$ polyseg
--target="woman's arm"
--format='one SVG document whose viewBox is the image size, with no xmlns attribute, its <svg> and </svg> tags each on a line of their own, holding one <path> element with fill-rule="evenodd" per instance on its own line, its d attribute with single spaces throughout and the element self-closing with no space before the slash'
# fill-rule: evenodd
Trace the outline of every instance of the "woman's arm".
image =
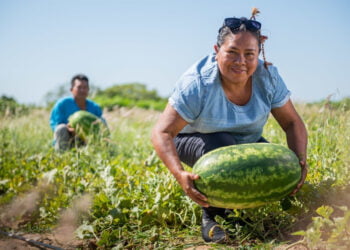
<svg viewBox="0 0 350 250">
<path fill-rule="evenodd" d="M 206 207 L 210 205 L 206 202 L 207 198 L 197 190 L 196 190 L 194 186 L 193 181 L 199 178 L 199 176 L 191 173 L 184 170 L 177 153 L 173 140 L 175 137 L 187 123 L 177 112 L 172 106 L 168 104 L 156 124 L 152 131 L 152 135 L 151 139 L 154 147 L 158 155 L 170 171 L 174 176 L 185 192 L 191 199 L 200 205 Z"/>
<path fill-rule="evenodd" d="M 272 109 L 271 113 L 272 113 L 275 118 L 286 134 L 288 146 L 292 151 L 294 151 L 298 158 L 302 169 L 302 175 L 300 180 L 297 186 L 290 195 L 296 194 L 299 190 L 303 184 L 307 175 L 307 165 L 306 161 L 307 157 L 307 131 L 304 124 L 302 120 L 296 111 L 290 99 L 285 105 L 279 108 Z"/>
</svg>

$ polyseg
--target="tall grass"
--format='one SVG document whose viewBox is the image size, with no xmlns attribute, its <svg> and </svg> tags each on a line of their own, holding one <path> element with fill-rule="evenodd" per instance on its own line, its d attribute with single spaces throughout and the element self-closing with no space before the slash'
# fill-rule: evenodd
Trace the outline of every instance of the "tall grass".
<svg viewBox="0 0 350 250">
<path fill-rule="evenodd" d="M 46 110 L 40 109 L 35 109 L 29 114 L 17 116 L 9 115 L 11 116 L 4 116 L 0 117 L 0 127 L 1 143 L 8 143 L 8 147 L 16 149 L 17 152 L 28 153 L 32 154 L 45 151 L 49 149 L 52 143 L 52 139 L 51 130 L 49 126 L 48 118 L 48 114 Z M 5 147 L 2 145 L 2 149 Z"/>
</svg>

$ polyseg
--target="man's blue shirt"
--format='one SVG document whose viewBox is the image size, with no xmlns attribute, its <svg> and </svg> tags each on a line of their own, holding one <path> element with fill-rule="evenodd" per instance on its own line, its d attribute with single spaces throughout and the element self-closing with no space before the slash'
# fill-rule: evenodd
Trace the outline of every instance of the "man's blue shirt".
<svg viewBox="0 0 350 250">
<path fill-rule="evenodd" d="M 81 110 L 76 103 L 73 97 L 66 97 L 57 101 L 53 108 L 51 112 L 50 119 L 50 125 L 53 131 L 55 131 L 56 126 L 63 123 L 68 124 L 68 117 L 77 111 Z M 102 111 L 99 105 L 92 101 L 87 99 L 86 102 L 86 111 L 87 111 L 101 118 L 102 118 Z"/>
<path fill-rule="evenodd" d="M 170 105 L 178 112 L 181 117 L 189 123 L 180 133 L 191 133 L 198 132 L 202 133 L 225 132 L 231 132 L 238 143 L 250 143 L 258 141 L 262 134 L 264 126 L 269 116 L 271 109 L 281 107 L 289 100 L 290 93 L 282 79 L 278 73 L 277 68 L 269 65 L 268 70 L 264 67 L 263 62 L 259 60 L 258 66 L 252 77 L 252 92 L 251 97 L 248 103 L 242 106 L 237 105 L 228 100 L 222 87 L 218 68 L 214 53 L 202 59 L 189 68 L 179 80 L 169 100 Z"/>
</svg>

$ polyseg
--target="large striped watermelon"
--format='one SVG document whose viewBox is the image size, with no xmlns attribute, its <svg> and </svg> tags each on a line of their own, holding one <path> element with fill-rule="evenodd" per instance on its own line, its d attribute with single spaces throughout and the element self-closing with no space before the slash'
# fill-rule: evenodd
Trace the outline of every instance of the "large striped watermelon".
<svg viewBox="0 0 350 250">
<path fill-rule="evenodd" d="M 259 206 L 273 201 L 277 201 L 291 193 L 295 188 L 301 177 L 301 169 L 297 156 L 289 149 L 280 145 L 268 143 L 254 143 L 250 144 L 245 144 L 229 146 L 214 150 L 202 156 L 196 163 L 193 168 L 193 173 L 199 174 L 200 178 L 194 182 L 197 189 L 207 196 L 209 204 L 214 207 L 231 208 L 250 208 Z"/>
<path fill-rule="evenodd" d="M 88 137 L 96 139 L 98 137 L 103 136 L 107 136 L 109 132 L 107 127 L 106 125 L 100 118 L 93 114 L 87 111 L 81 110 L 74 113 L 68 118 L 69 124 L 71 127 L 75 129 L 75 133 L 81 138 L 86 141 Z"/>
</svg>

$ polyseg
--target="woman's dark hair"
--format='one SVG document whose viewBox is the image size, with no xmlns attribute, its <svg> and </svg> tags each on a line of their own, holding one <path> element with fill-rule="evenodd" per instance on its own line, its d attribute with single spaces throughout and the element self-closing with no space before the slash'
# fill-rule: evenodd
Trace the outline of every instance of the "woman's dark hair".
<svg viewBox="0 0 350 250">
<path fill-rule="evenodd" d="M 85 81 L 89 86 L 89 81 L 87 76 L 83 74 L 78 74 L 74 76 L 73 76 L 71 80 L 71 88 L 73 88 L 75 83 L 75 80 Z"/>
<path fill-rule="evenodd" d="M 255 16 L 259 13 L 259 9 L 253 8 L 252 15 L 250 19 L 248 19 L 244 17 L 239 18 L 242 22 L 242 23 L 239 28 L 235 29 L 230 28 L 224 24 L 223 25 L 219 30 L 219 32 L 217 38 L 217 47 L 221 47 L 225 40 L 228 35 L 237 34 L 241 32 L 245 32 L 245 31 L 249 32 L 256 37 L 256 38 L 258 42 L 259 52 L 262 52 L 263 60 L 264 60 L 264 64 L 266 68 L 270 63 L 266 61 L 264 47 L 264 42 L 267 38 L 268 37 L 262 35 L 260 29 L 256 30 L 257 31 L 252 31 L 246 28 L 245 21 L 250 20 L 255 20 Z"/>
</svg>

